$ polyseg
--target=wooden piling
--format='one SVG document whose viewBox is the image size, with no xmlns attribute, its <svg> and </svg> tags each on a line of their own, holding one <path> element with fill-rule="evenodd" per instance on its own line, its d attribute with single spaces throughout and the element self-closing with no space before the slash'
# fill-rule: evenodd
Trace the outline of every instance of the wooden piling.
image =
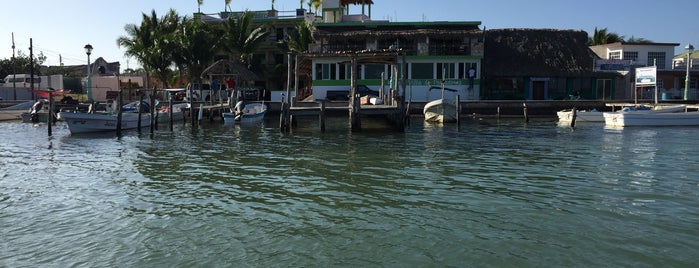
<svg viewBox="0 0 699 268">
<path fill-rule="evenodd" d="M 457 93 L 456 98 L 455 105 L 456 109 L 455 113 L 456 113 L 455 117 L 456 119 L 457 127 L 460 126 L 460 111 L 461 107 L 460 102 L 460 97 Z"/>
<path fill-rule="evenodd" d="M 501 110 L 499 105 L 497 108 L 496 117 L 498 120 L 501 118 Z"/>
<path fill-rule="evenodd" d="M 118 92 L 118 96 L 116 105 L 117 113 L 116 133 L 117 137 L 121 137 L 122 133 L 121 134 L 122 126 L 122 101 L 123 101 L 121 88 Z"/>
<path fill-rule="evenodd" d="M 174 94 L 170 94 L 169 93 L 170 97 L 168 108 L 168 115 L 169 119 L 168 122 L 169 130 L 172 131 L 173 131 L 173 108 Z"/>
<path fill-rule="evenodd" d="M 320 128 L 321 132 L 325 132 L 325 107 L 326 105 L 325 100 L 320 100 L 320 110 L 319 114 Z"/>
<path fill-rule="evenodd" d="M 142 112 L 141 108 L 143 100 L 143 95 L 142 95 L 139 90 L 139 101 L 137 107 L 138 115 L 137 124 L 138 132 L 140 133 L 142 125 L 142 121 L 141 120 L 142 116 Z"/>
<path fill-rule="evenodd" d="M 526 103 L 523 103 L 523 113 L 525 121 L 525 122 L 529 122 L 529 120 L 527 108 Z"/>
<path fill-rule="evenodd" d="M 52 89 L 50 89 L 49 92 L 48 118 L 47 125 L 48 137 L 52 136 L 52 128 L 54 107 L 53 94 Z"/>
<path fill-rule="evenodd" d="M 577 110 L 574 106 L 571 112 L 572 113 L 571 124 L 571 128 L 574 128 L 575 126 L 577 114 Z"/>
</svg>

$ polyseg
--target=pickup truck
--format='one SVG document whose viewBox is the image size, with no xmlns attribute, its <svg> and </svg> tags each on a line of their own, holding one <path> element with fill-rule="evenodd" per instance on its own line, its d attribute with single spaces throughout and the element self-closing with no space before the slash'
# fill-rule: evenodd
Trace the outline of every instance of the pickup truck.
<svg viewBox="0 0 699 268">
<path fill-rule="evenodd" d="M 350 90 L 349 89 L 345 90 L 328 90 L 326 93 L 326 99 L 332 101 L 348 101 L 350 96 Z M 379 97 L 379 92 L 371 89 L 364 85 L 357 85 L 357 93 L 361 96 L 366 96 L 368 95 L 374 97 Z"/>
</svg>

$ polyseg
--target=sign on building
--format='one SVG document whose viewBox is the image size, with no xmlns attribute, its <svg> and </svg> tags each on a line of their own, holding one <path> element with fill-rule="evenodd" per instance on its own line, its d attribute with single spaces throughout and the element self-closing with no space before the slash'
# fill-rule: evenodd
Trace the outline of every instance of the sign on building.
<svg viewBox="0 0 699 268">
<path fill-rule="evenodd" d="M 656 86 L 657 70 L 656 66 L 652 66 L 650 67 L 640 67 L 636 68 L 635 74 L 636 80 L 636 86 Z"/>
</svg>

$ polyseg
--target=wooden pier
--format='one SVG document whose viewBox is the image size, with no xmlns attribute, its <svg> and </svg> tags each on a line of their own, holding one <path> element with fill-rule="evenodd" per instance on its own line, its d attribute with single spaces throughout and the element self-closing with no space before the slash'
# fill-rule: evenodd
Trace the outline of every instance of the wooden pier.
<svg viewBox="0 0 699 268">
<path fill-rule="evenodd" d="M 289 132 L 295 125 L 295 117 L 302 116 L 318 116 L 321 131 L 325 131 L 325 119 L 327 111 L 336 112 L 347 111 L 352 131 L 361 131 L 361 117 L 366 116 L 384 116 L 394 128 L 403 132 L 410 114 L 405 101 L 405 89 L 406 67 L 405 54 L 401 51 L 336 53 L 320 53 L 288 54 L 288 67 L 286 93 L 286 99 L 281 103 L 280 126 L 281 132 Z M 313 102 L 299 102 L 291 98 L 291 81 L 295 81 L 295 95 L 299 96 L 298 80 L 302 73 L 310 77 L 311 67 L 313 60 L 323 58 L 345 58 L 352 67 L 350 73 L 350 98 L 344 107 L 328 106 L 326 100 L 317 100 Z M 362 105 L 360 96 L 356 93 L 357 77 L 356 73 L 358 64 L 368 64 L 368 63 L 393 65 L 394 75 L 400 77 L 401 85 L 398 89 L 390 90 L 389 96 L 384 95 L 379 97 L 384 104 L 374 105 Z M 292 63 L 294 63 L 293 68 L 296 77 L 292 77 Z M 398 64 L 400 60 L 402 67 L 398 73 Z"/>
</svg>

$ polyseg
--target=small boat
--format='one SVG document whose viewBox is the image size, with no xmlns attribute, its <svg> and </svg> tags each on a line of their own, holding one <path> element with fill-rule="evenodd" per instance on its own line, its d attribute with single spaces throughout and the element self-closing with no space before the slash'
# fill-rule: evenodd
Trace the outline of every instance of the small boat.
<svg viewBox="0 0 699 268">
<path fill-rule="evenodd" d="M 18 120 L 22 120 L 22 114 L 30 110 L 35 103 L 34 101 L 29 101 L 21 103 L 0 109 L 0 121 Z"/>
<path fill-rule="evenodd" d="M 237 103 L 232 112 L 222 114 L 224 122 L 228 124 L 237 122 L 242 123 L 257 123 L 262 121 L 267 111 L 267 107 L 264 103 L 260 103 L 256 102 L 243 105 L 242 101 Z"/>
<path fill-rule="evenodd" d="M 595 109 L 587 111 L 588 110 L 576 110 L 575 118 L 576 122 L 604 122 L 603 113 Z M 565 123 L 567 124 L 572 122 L 573 118 L 573 112 L 571 108 L 567 110 L 557 111 L 558 121 L 560 123 Z"/>
<path fill-rule="evenodd" d="M 176 104 L 173 104 L 172 109 L 172 121 L 180 121 L 184 119 L 185 115 L 185 110 L 190 108 L 190 103 L 180 103 Z M 157 119 L 158 123 L 164 122 L 168 122 L 169 118 L 169 111 L 170 109 L 168 105 L 165 105 L 157 110 Z"/>
<path fill-rule="evenodd" d="M 441 98 L 426 103 L 423 109 L 423 112 L 426 122 L 441 123 L 448 123 L 457 122 L 458 116 L 457 106 L 456 101 L 450 101 L 444 98 L 444 92 L 445 90 L 453 92 L 457 92 L 457 90 L 444 87 L 444 80 L 441 87 Z M 433 86 L 429 90 L 435 89 L 439 87 Z"/>
<path fill-rule="evenodd" d="M 681 112 L 686 109 L 686 105 L 681 104 L 679 105 L 662 105 L 648 106 L 642 105 L 625 107 L 621 112 L 630 112 L 653 113 L 672 113 Z M 605 122 L 605 118 L 602 112 L 593 109 L 589 111 L 583 110 L 577 110 L 575 118 L 576 122 L 598 122 L 600 123 Z M 558 111 L 557 114 L 560 124 L 568 124 L 572 122 L 573 116 L 572 109 L 568 109 L 566 110 Z"/>
<path fill-rule="evenodd" d="M 116 131 L 117 125 L 117 114 L 113 113 L 99 112 L 92 113 L 74 112 L 60 112 L 58 115 L 59 119 L 66 122 L 71 133 L 84 133 L 95 132 Z M 122 113 L 121 130 L 134 129 L 138 127 L 139 113 Z M 150 125 L 150 113 L 142 113 L 140 118 L 141 120 L 141 127 L 145 127 Z"/>
<path fill-rule="evenodd" d="M 605 120 L 605 125 L 615 127 L 638 126 L 699 126 L 699 112 L 676 112 L 672 113 L 642 112 L 627 112 L 621 111 L 619 112 L 607 112 L 603 113 Z"/>
<path fill-rule="evenodd" d="M 455 102 L 451 102 L 445 99 L 439 99 L 428 102 L 423 110 L 425 121 L 429 122 L 442 123 L 449 123 L 457 121 L 457 110 Z"/>
</svg>

